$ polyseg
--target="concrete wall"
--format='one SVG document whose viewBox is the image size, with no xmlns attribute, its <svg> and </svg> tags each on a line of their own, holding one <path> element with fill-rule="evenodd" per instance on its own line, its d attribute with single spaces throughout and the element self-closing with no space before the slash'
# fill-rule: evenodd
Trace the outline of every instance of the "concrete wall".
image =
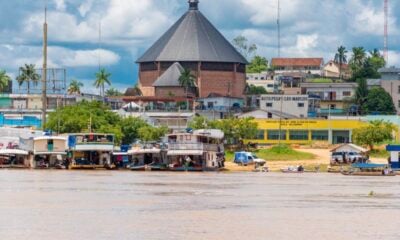
<svg viewBox="0 0 400 240">
<path fill-rule="evenodd" d="M 400 113 L 400 93 L 399 89 L 400 85 L 400 81 L 398 80 L 384 80 L 382 81 L 381 82 L 381 87 L 386 90 L 385 91 L 389 93 L 392 98 L 392 99 L 397 111 L 397 113 Z"/>
<path fill-rule="evenodd" d="M 64 152 L 66 149 L 66 140 L 56 139 L 41 139 L 39 140 L 34 140 L 34 151 L 39 152 L 49 152 L 48 147 L 48 142 L 49 140 L 53 140 L 53 151 L 51 152 Z"/>
<path fill-rule="evenodd" d="M 270 110 L 280 112 L 282 108 L 282 112 L 291 114 L 300 118 L 308 117 L 308 95 L 260 95 L 260 109 L 268 111 L 272 111 Z"/>
</svg>

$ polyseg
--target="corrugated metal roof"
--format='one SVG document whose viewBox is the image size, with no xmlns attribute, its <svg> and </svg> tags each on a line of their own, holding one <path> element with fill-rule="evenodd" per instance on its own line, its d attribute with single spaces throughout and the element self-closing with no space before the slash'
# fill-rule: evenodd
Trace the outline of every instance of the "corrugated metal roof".
<svg viewBox="0 0 400 240">
<path fill-rule="evenodd" d="M 184 69 L 180 64 L 176 62 L 172 65 L 155 81 L 153 85 L 155 87 L 160 87 L 164 86 L 173 87 L 180 87 L 179 79 Z"/>
<path fill-rule="evenodd" d="M 139 63 L 146 62 L 171 61 L 175 62 L 184 61 L 219 62 L 236 63 L 240 63 L 247 64 L 247 61 L 232 45 L 207 19 L 198 9 L 190 9 L 151 47 L 136 61 Z"/>
<path fill-rule="evenodd" d="M 323 58 L 272 58 L 271 65 L 274 66 L 316 66 L 318 67 L 322 65 L 323 63 Z"/>
</svg>

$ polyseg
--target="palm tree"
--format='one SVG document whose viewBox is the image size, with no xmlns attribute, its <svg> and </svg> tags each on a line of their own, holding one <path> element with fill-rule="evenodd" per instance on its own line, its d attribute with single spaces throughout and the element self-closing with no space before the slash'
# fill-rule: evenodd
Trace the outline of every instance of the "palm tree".
<svg viewBox="0 0 400 240">
<path fill-rule="evenodd" d="M 344 46 L 340 46 L 338 49 L 336 54 L 335 55 L 334 63 L 339 64 L 339 76 L 341 80 L 343 78 L 342 73 L 343 64 L 346 64 L 347 62 L 347 55 L 346 55 L 348 52 Z"/>
<path fill-rule="evenodd" d="M 34 85 L 37 86 L 41 77 L 37 72 L 36 74 L 35 65 L 33 64 L 25 64 L 25 66 L 19 68 L 20 74 L 17 78 L 17 81 L 20 88 L 26 81 L 27 85 L 27 89 L 29 95 L 30 92 L 30 82 L 33 82 Z"/>
<path fill-rule="evenodd" d="M 369 51 L 369 54 L 372 56 L 370 57 L 377 58 L 382 58 L 382 56 L 379 50 L 375 48 L 373 51 Z"/>
<path fill-rule="evenodd" d="M 190 69 L 184 69 L 181 74 L 179 78 L 179 84 L 183 87 L 185 88 L 185 92 L 187 101 L 187 111 L 189 108 L 188 91 L 189 88 L 196 87 L 195 80 L 196 77 L 193 75 L 192 74 Z"/>
<path fill-rule="evenodd" d="M 124 95 L 119 91 L 120 90 L 114 88 L 111 88 L 106 91 L 106 96 L 109 97 L 115 97 Z"/>
<path fill-rule="evenodd" d="M 365 62 L 367 56 L 366 54 L 366 50 L 362 47 L 354 47 L 352 50 L 352 57 L 350 61 L 350 63 L 352 66 L 353 70 L 356 70 L 353 72 L 357 72 L 360 68 L 361 69 Z"/>
<path fill-rule="evenodd" d="M 111 79 L 110 81 L 111 74 L 107 72 L 103 67 L 97 74 L 96 72 L 96 80 L 94 84 L 95 87 L 99 89 L 100 89 L 100 94 L 103 98 L 104 97 L 105 89 L 105 84 L 110 85 L 111 85 Z"/>
<path fill-rule="evenodd" d="M 141 88 L 140 88 L 138 83 L 136 83 L 133 88 L 133 90 L 136 94 L 138 96 L 143 96 L 143 94 L 141 90 Z"/>
<path fill-rule="evenodd" d="M 0 70 L 0 91 L 3 92 L 5 91 L 9 84 L 9 81 L 11 81 L 11 79 L 7 74 L 5 70 Z"/>
<path fill-rule="evenodd" d="M 68 88 L 68 94 L 72 95 L 75 94 L 81 94 L 81 88 L 85 85 L 77 80 L 72 80 Z"/>
</svg>

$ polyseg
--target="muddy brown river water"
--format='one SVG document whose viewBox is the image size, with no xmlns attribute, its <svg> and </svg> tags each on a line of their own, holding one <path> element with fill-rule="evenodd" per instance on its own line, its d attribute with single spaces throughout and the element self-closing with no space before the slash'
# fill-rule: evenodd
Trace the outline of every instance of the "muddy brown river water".
<svg viewBox="0 0 400 240">
<path fill-rule="evenodd" d="M 400 177 L 355 177 L 327 174 L 305 174 L 301 175 L 272 173 L 153 173 L 98 171 L 36 171 L 0 170 L 0 240 L 25 239 L 35 240 L 116 239 L 239 239 L 308 239 L 371 239 L 400 240 Z M 372 190 L 374 195 L 368 196 Z"/>
</svg>

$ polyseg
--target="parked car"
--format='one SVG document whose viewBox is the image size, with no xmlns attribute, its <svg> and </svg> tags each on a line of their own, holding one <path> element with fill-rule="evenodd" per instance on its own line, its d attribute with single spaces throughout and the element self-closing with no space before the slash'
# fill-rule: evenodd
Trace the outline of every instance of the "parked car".
<svg viewBox="0 0 400 240">
<path fill-rule="evenodd" d="M 249 164 L 260 163 L 264 162 L 265 163 L 266 161 L 257 157 L 255 154 L 248 152 L 235 152 L 235 154 L 234 163 L 238 163 L 237 164 L 246 166 Z"/>
<path fill-rule="evenodd" d="M 333 152 L 331 156 L 331 163 L 338 164 L 347 163 L 351 163 L 364 162 L 368 159 L 367 158 L 356 152 Z"/>
</svg>

